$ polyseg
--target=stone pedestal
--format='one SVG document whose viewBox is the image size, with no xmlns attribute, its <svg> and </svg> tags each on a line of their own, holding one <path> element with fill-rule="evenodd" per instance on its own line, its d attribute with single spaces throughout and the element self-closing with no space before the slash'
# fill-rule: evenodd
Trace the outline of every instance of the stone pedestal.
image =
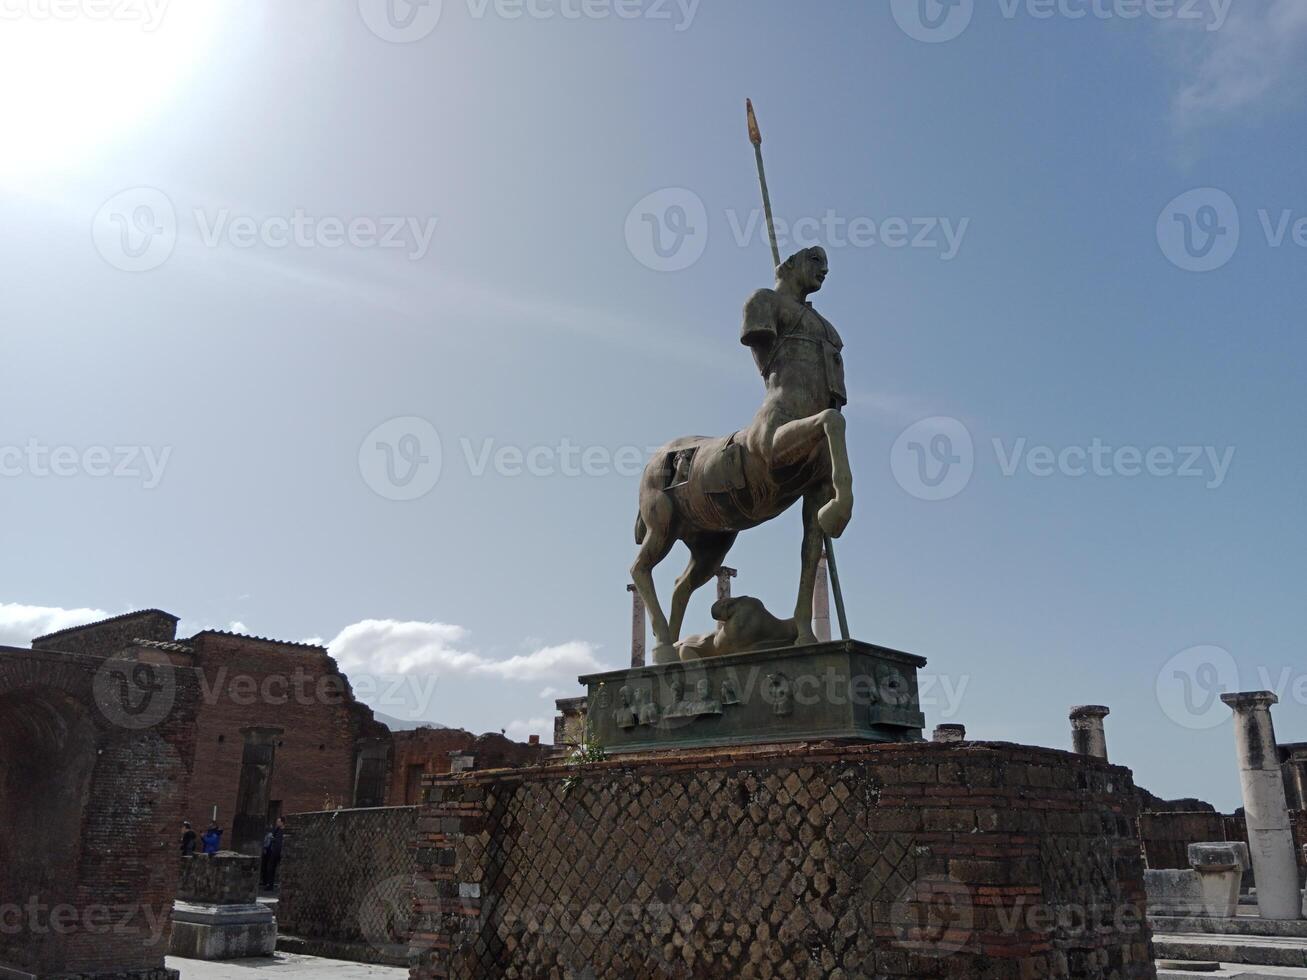
<svg viewBox="0 0 1307 980">
<path fill-rule="evenodd" d="M 1251 856 L 1260 914 L 1266 919 L 1285 920 L 1302 918 L 1302 901 L 1294 842 L 1270 708 L 1279 698 L 1271 692 L 1223 694 L 1221 699 L 1235 711 L 1235 734 Z"/>
<path fill-rule="evenodd" d="M 589 675 L 579 678 L 588 691 L 588 719 L 599 742 L 608 752 L 638 752 L 671 748 L 825 739 L 888 742 L 921 740 L 925 721 L 920 709 L 916 673 L 926 662 L 923 658 L 856 641 L 833 642 Z"/>
<path fill-rule="evenodd" d="M 272 955 L 276 947 L 277 923 L 270 908 L 257 902 L 260 865 L 258 858 L 231 852 L 220 852 L 215 855 L 198 855 L 182 859 L 182 875 L 173 912 L 173 928 L 169 950 L 170 955 L 197 960 L 223 960 Z"/>
<path fill-rule="evenodd" d="M 825 742 L 648 753 L 576 767 L 550 767 L 432 777 L 415 838 L 418 902 L 411 938 L 412 980 L 483 977 L 694 978 L 826 978 L 830 980 L 1154 980 L 1152 949 L 1143 907 L 1142 859 L 1135 818 L 1136 794 L 1129 771 L 1065 752 L 985 743 L 832 744 Z"/>
<path fill-rule="evenodd" d="M 1247 846 L 1241 842 L 1192 843 L 1188 849 L 1190 864 L 1199 879 L 1204 916 L 1215 918 L 1232 918 L 1237 912 L 1243 870 L 1249 865 L 1250 856 Z"/>
</svg>

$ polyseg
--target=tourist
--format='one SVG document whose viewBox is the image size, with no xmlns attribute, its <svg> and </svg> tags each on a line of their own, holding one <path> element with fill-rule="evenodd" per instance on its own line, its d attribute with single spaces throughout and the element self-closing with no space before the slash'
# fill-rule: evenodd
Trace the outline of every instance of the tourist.
<svg viewBox="0 0 1307 980">
<path fill-rule="evenodd" d="M 183 832 L 181 840 L 181 853 L 183 857 L 194 856 L 196 849 L 197 835 L 193 829 L 189 821 L 183 821 Z"/>
<path fill-rule="evenodd" d="M 284 839 L 284 818 L 278 817 L 274 826 L 265 837 L 263 853 L 263 887 L 267 892 L 275 889 L 282 852 Z"/>
<path fill-rule="evenodd" d="M 207 855 L 217 854 L 220 849 L 223 831 L 219 827 L 217 823 L 213 821 L 202 837 L 202 852 Z"/>
</svg>

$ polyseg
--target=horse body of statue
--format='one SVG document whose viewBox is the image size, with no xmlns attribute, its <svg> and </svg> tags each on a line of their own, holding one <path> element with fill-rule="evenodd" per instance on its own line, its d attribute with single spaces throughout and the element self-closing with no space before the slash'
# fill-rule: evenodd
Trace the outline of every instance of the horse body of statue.
<svg viewBox="0 0 1307 980">
<path fill-rule="evenodd" d="M 676 646 L 689 596 L 715 575 L 740 532 L 772 519 L 802 499 L 804 528 L 800 585 L 793 623 L 798 644 L 815 642 L 812 626 L 812 598 L 825 535 L 840 537 L 852 514 L 852 483 L 841 410 L 846 402 L 841 339 L 834 327 L 811 307 L 806 298 L 821 287 L 829 271 L 825 251 L 818 246 L 798 252 L 777 269 L 777 288 L 760 290 L 746 302 L 741 342 L 750 347 L 766 386 L 763 404 L 747 428 L 725 437 L 686 437 L 667 444 L 655 454 L 642 475 L 636 541 L 641 547 L 631 575 L 650 612 L 655 640 L 654 663 L 678 660 Z M 663 615 L 651 573 L 678 540 L 686 542 L 692 559 L 674 587 L 670 619 Z"/>
</svg>

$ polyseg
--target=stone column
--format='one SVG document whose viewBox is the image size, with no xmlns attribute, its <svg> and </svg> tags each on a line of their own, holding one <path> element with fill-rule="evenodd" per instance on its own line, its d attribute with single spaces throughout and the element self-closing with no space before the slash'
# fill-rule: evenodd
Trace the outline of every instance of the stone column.
<svg viewBox="0 0 1307 980">
<path fill-rule="evenodd" d="M 643 667 L 646 663 L 646 608 L 642 597 L 634 584 L 628 584 L 626 588 L 632 597 L 631 667 Z"/>
<path fill-rule="evenodd" d="M 1073 738 L 1073 751 L 1079 754 L 1095 758 L 1107 763 L 1108 757 L 1105 734 L 1104 719 L 1110 712 L 1109 707 L 1098 705 L 1085 705 L 1072 708 L 1070 715 Z"/>
<path fill-rule="evenodd" d="M 829 642 L 832 637 L 829 580 L 826 556 L 824 546 L 818 565 L 813 598 L 813 628 L 814 634 L 819 642 Z"/>
<path fill-rule="evenodd" d="M 285 729 L 271 726 L 253 726 L 241 729 L 244 741 L 237 799 L 229 848 L 233 851 L 257 857 L 261 856 L 263 838 L 268 829 L 268 810 L 277 743 Z"/>
<path fill-rule="evenodd" d="M 1251 855 L 1260 913 L 1263 918 L 1274 920 L 1296 920 L 1302 918 L 1302 902 L 1294 842 L 1270 708 L 1279 699 L 1273 692 L 1263 691 L 1220 695 L 1235 713 L 1235 736 Z"/>
<path fill-rule="evenodd" d="M 737 576 L 737 570 L 723 565 L 718 569 L 717 576 L 717 601 L 731 598 L 731 579 Z"/>
<path fill-rule="evenodd" d="M 964 725 L 956 724 L 940 724 L 934 730 L 932 740 L 937 743 L 957 743 L 966 741 L 966 729 Z"/>
</svg>

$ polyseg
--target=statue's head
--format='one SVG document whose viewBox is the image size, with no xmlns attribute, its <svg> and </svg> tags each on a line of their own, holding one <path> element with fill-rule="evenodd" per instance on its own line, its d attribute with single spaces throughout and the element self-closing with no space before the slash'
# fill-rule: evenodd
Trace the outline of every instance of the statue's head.
<svg viewBox="0 0 1307 980">
<path fill-rule="evenodd" d="M 822 286 L 829 271 L 828 261 L 826 251 L 820 246 L 814 246 L 798 251 L 788 258 L 776 269 L 777 283 L 791 283 L 802 296 L 818 291 Z"/>
</svg>

